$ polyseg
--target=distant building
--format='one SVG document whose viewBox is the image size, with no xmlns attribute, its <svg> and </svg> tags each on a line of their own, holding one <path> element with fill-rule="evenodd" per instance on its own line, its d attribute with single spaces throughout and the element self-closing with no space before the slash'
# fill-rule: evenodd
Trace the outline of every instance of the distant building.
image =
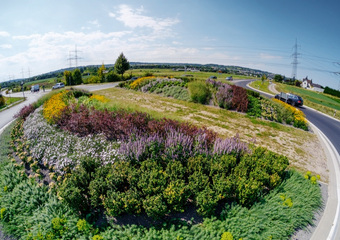
<svg viewBox="0 0 340 240">
<path fill-rule="evenodd" d="M 307 77 L 303 79 L 301 86 L 303 88 L 314 91 L 319 92 L 323 92 L 324 90 L 322 86 L 318 84 L 313 83 L 311 78 L 309 81 L 308 76 Z"/>
</svg>

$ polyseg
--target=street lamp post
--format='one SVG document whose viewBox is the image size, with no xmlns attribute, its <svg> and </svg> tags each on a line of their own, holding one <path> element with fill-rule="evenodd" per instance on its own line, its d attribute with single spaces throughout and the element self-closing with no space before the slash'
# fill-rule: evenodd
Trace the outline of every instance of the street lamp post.
<svg viewBox="0 0 340 240">
<path fill-rule="evenodd" d="M 24 91 L 24 89 L 23 84 L 24 84 L 22 80 L 21 85 L 22 90 L 23 94 L 24 99 L 25 98 Z"/>
</svg>

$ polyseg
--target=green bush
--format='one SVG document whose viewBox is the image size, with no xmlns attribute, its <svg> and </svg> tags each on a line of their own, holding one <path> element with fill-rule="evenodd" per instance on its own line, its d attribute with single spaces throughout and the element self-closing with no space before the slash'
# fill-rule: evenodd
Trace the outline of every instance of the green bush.
<svg viewBox="0 0 340 240">
<path fill-rule="evenodd" d="M 102 81 L 102 79 L 100 77 L 96 76 L 92 76 L 90 77 L 85 80 L 84 81 L 85 84 L 87 82 L 89 84 L 101 83 Z"/>
<path fill-rule="evenodd" d="M 64 179 L 62 183 L 58 188 L 58 193 L 61 198 L 66 202 L 67 202 L 70 207 L 78 211 L 83 215 L 90 213 L 92 209 L 91 201 L 90 188 L 90 184 L 95 174 L 96 170 L 100 165 L 92 158 L 85 158 L 80 160 L 80 163 L 77 169 L 71 174 Z"/>
<path fill-rule="evenodd" d="M 261 112 L 262 112 L 260 100 L 254 96 L 248 95 L 248 102 L 249 100 L 247 115 L 250 116 L 258 118 L 262 117 L 261 116 Z"/>
<path fill-rule="evenodd" d="M 115 82 L 122 81 L 122 80 L 121 76 L 113 72 L 109 72 L 106 76 L 106 81 L 109 82 Z"/>
<path fill-rule="evenodd" d="M 211 94 L 209 88 L 205 82 L 200 82 L 196 81 L 194 82 L 189 82 L 188 85 L 189 94 L 192 101 L 196 103 L 206 104 L 209 100 L 211 98 Z"/>
<path fill-rule="evenodd" d="M 0 107 L 1 107 L 5 106 L 5 102 L 6 103 L 4 98 L 0 93 Z"/>
</svg>

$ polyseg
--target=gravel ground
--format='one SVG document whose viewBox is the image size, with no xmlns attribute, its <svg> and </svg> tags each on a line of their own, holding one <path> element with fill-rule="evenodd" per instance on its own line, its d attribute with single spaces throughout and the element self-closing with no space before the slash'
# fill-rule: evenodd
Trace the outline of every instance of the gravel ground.
<svg viewBox="0 0 340 240">
<path fill-rule="evenodd" d="M 325 206 L 327 202 L 328 198 L 328 185 L 324 183 L 319 183 L 320 189 L 321 187 L 321 192 L 322 196 L 323 206 L 320 210 L 315 213 L 314 218 L 313 225 L 309 225 L 306 229 L 301 229 L 296 232 L 291 238 L 291 240 L 307 240 L 311 239 L 312 236 L 323 215 Z"/>
</svg>

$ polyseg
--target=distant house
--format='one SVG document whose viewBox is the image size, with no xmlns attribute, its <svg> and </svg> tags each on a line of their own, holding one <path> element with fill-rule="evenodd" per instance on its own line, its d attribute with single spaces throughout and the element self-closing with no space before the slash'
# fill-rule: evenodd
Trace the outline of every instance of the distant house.
<svg viewBox="0 0 340 240">
<path fill-rule="evenodd" d="M 318 92 L 323 92 L 324 90 L 322 86 L 318 84 L 313 83 L 311 78 L 309 81 L 308 76 L 307 77 L 303 79 L 301 86 L 301 87 L 306 89 L 311 90 Z"/>
</svg>

